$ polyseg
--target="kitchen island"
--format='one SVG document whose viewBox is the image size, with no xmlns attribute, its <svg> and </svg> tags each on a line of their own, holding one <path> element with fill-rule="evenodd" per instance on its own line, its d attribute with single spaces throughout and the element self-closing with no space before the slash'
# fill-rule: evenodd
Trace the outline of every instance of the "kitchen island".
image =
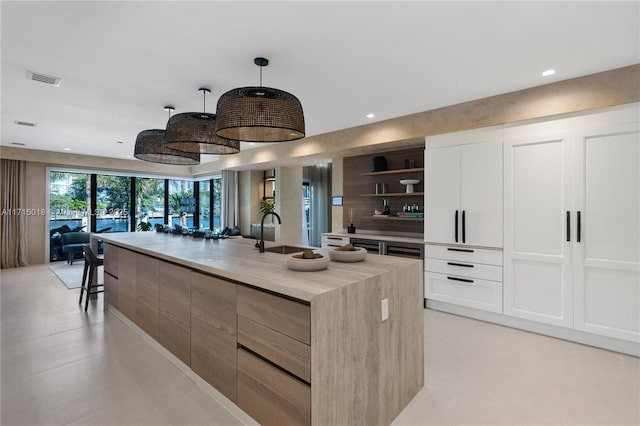
<svg viewBox="0 0 640 426">
<path fill-rule="evenodd" d="M 325 271 L 297 272 L 286 268 L 286 254 L 258 253 L 253 239 L 205 240 L 159 233 L 100 234 L 105 244 L 105 300 L 107 307 L 124 316 L 167 349 L 189 368 L 262 424 L 365 425 L 388 425 L 424 385 L 422 281 L 422 261 L 374 255 L 359 263 L 331 263 Z M 388 306 L 388 318 L 383 320 L 383 305 Z M 328 257 L 328 249 L 316 249 L 320 253 Z"/>
</svg>

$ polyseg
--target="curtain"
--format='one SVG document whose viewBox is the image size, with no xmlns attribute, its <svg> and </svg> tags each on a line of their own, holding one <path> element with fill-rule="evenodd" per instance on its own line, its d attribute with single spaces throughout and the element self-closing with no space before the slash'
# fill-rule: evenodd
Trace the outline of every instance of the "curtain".
<svg viewBox="0 0 640 426">
<path fill-rule="evenodd" d="M 232 227 L 237 226 L 239 217 L 238 210 L 238 174 L 236 171 L 224 170 L 222 172 L 222 184 L 221 227 Z"/>
<path fill-rule="evenodd" d="M 0 203 L 1 212 L 0 219 L 1 269 L 28 265 L 26 214 L 27 216 L 26 201 L 26 162 L 22 161 L 2 159 L 0 174 L 1 178 Z"/>
<path fill-rule="evenodd" d="M 310 236 L 309 241 L 311 246 L 320 247 L 322 241 L 321 234 L 331 231 L 331 187 L 332 183 L 331 174 L 331 163 L 326 164 L 322 164 L 309 167 L 309 182 L 311 189 L 310 212 Z"/>
</svg>

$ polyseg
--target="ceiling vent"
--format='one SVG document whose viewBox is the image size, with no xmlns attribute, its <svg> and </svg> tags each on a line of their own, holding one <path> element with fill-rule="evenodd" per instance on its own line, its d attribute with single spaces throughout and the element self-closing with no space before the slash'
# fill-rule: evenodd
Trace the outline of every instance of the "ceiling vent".
<svg viewBox="0 0 640 426">
<path fill-rule="evenodd" d="M 18 125 L 30 127 L 35 127 L 36 125 L 36 123 L 27 122 L 23 121 L 17 121 L 17 120 L 13 122 Z"/>
<path fill-rule="evenodd" d="M 59 86 L 61 82 L 61 78 L 50 76 L 45 75 L 37 72 L 27 71 L 26 76 L 27 79 L 44 83 L 56 86 Z"/>
<path fill-rule="evenodd" d="M 25 143 L 15 142 L 10 143 L 13 145 L 21 146 L 25 146 Z"/>
</svg>

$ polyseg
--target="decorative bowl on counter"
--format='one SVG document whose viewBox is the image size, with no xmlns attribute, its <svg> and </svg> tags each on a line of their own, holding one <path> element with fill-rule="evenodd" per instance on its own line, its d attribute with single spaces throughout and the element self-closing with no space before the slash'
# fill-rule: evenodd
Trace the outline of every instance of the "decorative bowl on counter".
<svg viewBox="0 0 640 426">
<path fill-rule="evenodd" d="M 286 261 L 287 266 L 290 270 L 307 272 L 314 271 L 319 271 L 325 269 L 329 266 L 330 261 L 329 257 L 325 256 L 318 257 L 311 259 L 298 258 L 299 254 L 295 254 L 288 257 Z"/>
<path fill-rule="evenodd" d="M 329 256 L 332 261 L 350 263 L 359 262 L 364 261 L 367 255 L 366 249 L 361 247 L 355 247 L 355 250 L 342 250 L 334 249 L 329 252 Z"/>
</svg>

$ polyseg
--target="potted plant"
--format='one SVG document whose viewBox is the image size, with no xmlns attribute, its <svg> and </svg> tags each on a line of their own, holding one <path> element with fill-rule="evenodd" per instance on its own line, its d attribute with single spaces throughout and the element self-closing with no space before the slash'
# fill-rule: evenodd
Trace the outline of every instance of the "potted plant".
<svg viewBox="0 0 640 426">
<path fill-rule="evenodd" d="M 266 199 L 268 200 L 263 200 L 259 203 L 259 207 L 262 214 L 273 213 L 275 210 L 275 200 L 271 199 Z"/>
<path fill-rule="evenodd" d="M 151 231 L 153 229 L 153 225 L 149 222 L 142 221 L 137 225 L 136 230 L 139 232 Z"/>
</svg>

